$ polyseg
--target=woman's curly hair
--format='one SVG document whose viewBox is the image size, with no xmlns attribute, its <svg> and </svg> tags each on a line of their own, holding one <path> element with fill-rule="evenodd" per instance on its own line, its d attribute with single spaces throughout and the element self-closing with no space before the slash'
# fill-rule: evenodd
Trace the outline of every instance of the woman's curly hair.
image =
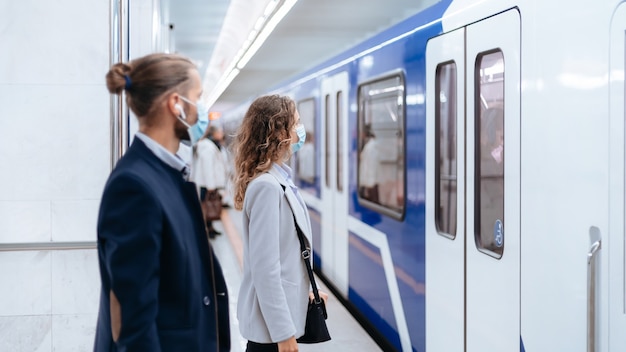
<svg viewBox="0 0 626 352">
<path fill-rule="evenodd" d="M 282 162 L 291 145 L 291 131 L 295 124 L 296 103 L 288 96 L 269 95 L 257 98 L 250 106 L 246 113 L 235 137 L 234 148 L 235 155 L 234 196 L 234 205 L 236 210 L 242 210 L 245 193 L 248 185 L 256 176 L 269 170 L 274 162 Z"/>
</svg>

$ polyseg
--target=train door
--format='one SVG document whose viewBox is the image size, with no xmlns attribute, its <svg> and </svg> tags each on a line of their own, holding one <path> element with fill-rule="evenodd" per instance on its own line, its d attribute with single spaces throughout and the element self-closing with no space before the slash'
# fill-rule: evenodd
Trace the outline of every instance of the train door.
<svg viewBox="0 0 626 352">
<path fill-rule="evenodd" d="M 427 48 L 428 90 L 436 92 L 429 97 L 427 109 L 428 145 L 427 205 L 426 261 L 427 350 L 460 351 L 515 351 L 520 349 L 520 23 L 518 11 L 511 10 L 431 40 Z"/>
<path fill-rule="evenodd" d="M 426 198 L 427 202 L 426 237 L 426 351 L 463 351 L 464 347 L 465 278 L 464 273 L 465 262 L 464 189 L 465 122 L 464 101 L 465 54 L 464 49 L 465 29 L 463 28 L 430 40 L 427 47 L 427 76 L 426 92 L 435 92 L 427 97 L 427 168 Z"/>
<path fill-rule="evenodd" d="M 321 211 L 322 223 L 321 248 L 321 269 L 325 276 L 332 280 L 338 290 L 346 297 L 348 292 L 348 229 L 347 225 L 348 207 L 348 133 L 347 125 L 348 119 L 348 86 L 349 82 L 347 72 L 343 72 L 322 80 L 321 87 L 321 110 L 322 115 L 321 156 L 322 160 L 321 165 L 321 195 L 322 207 Z"/>
<path fill-rule="evenodd" d="M 610 46 L 610 71 L 611 75 L 610 96 L 610 161 L 609 165 L 610 169 L 609 239 L 601 244 L 601 249 L 594 254 L 590 251 L 588 259 L 588 275 L 591 279 L 596 271 L 600 271 L 600 278 L 609 278 L 603 288 L 608 284 L 608 295 L 595 295 L 588 293 L 588 308 L 600 308 L 602 319 L 598 319 L 593 309 L 589 309 L 588 336 L 588 351 L 601 351 L 595 348 L 603 345 L 599 340 L 604 341 L 608 333 L 608 349 L 603 348 L 602 351 L 623 351 L 626 344 L 626 291 L 626 265 L 624 260 L 626 252 L 626 227 L 625 218 L 626 212 L 625 205 L 626 179 L 625 164 L 626 152 L 625 132 L 626 124 L 624 75 L 626 59 L 626 5 L 622 4 L 615 13 L 612 20 Z M 595 300 L 599 297 L 608 297 L 608 305 L 598 305 Z M 605 280 L 589 280 L 587 289 L 592 291 L 596 284 Z M 608 329 L 603 329 L 604 333 L 600 335 L 600 329 L 595 328 L 601 322 L 601 326 L 608 323 Z M 608 258 L 599 259 L 608 255 Z"/>
<path fill-rule="evenodd" d="M 466 35 L 466 53 L 467 61 L 466 82 L 467 130 L 466 227 L 469 233 L 466 243 L 466 343 L 467 351 L 515 351 L 520 349 L 520 98 L 520 26 L 519 13 L 513 10 L 477 23 L 468 27 Z"/>
</svg>

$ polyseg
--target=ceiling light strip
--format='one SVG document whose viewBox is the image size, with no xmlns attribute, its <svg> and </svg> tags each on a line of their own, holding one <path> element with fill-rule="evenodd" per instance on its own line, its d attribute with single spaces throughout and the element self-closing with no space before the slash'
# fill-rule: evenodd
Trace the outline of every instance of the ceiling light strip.
<svg viewBox="0 0 626 352">
<path fill-rule="evenodd" d="M 286 0 L 270 18 L 263 27 L 245 53 L 239 60 L 236 67 L 241 70 L 246 66 L 249 61 L 263 44 L 275 28 L 291 9 L 298 0 Z"/>
<path fill-rule="evenodd" d="M 212 106 L 232 82 L 239 73 L 245 67 L 267 39 L 281 20 L 283 19 L 295 4 L 298 0 L 285 0 L 281 2 L 280 0 L 272 0 L 267 6 L 262 16 L 257 20 L 253 29 L 232 62 L 229 65 L 224 75 L 221 76 L 217 84 L 211 93 L 207 101 L 208 106 Z"/>
</svg>

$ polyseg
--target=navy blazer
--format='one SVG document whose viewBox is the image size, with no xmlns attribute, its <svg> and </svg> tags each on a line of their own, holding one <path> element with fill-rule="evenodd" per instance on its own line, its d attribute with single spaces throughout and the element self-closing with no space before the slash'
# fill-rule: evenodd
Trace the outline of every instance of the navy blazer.
<svg viewBox="0 0 626 352">
<path fill-rule="evenodd" d="M 169 166 L 156 157 L 141 140 L 136 138 L 127 152 L 118 162 L 106 183 L 100 207 L 98 222 L 98 248 L 101 283 L 101 296 L 94 351 L 230 351 L 230 339 L 227 289 L 221 268 L 209 245 L 195 184 L 184 180 L 180 171 Z"/>
</svg>

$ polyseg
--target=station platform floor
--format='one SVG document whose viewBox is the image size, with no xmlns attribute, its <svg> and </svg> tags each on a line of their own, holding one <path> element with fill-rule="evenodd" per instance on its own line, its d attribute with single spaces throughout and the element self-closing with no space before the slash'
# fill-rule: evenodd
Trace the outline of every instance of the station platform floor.
<svg viewBox="0 0 626 352">
<path fill-rule="evenodd" d="M 241 282 L 242 254 L 241 229 L 242 223 L 240 211 L 228 209 L 222 212 L 222 221 L 214 221 L 214 227 L 222 233 L 210 241 L 223 269 L 229 291 L 229 296 L 231 331 L 231 352 L 244 352 L 247 341 L 240 336 L 236 312 L 239 287 Z M 299 350 L 305 352 L 316 351 L 368 352 L 382 351 L 379 347 L 348 311 L 319 278 L 315 278 L 320 289 L 328 293 L 327 309 L 328 315 L 327 324 L 331 337 L 330 341 L 318 344 L 299 344 Z"/>
</svg>

